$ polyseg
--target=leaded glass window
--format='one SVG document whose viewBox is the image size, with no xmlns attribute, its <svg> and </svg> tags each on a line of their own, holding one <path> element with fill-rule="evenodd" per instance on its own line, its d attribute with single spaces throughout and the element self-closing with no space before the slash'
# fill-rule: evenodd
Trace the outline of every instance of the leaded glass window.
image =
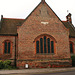
<svg viewBox="0 0 75 75">
<path fill-rule="evenodd" d="M 42 36 L 36 40 L 36 53 L 43 53 L 41 54 L 46 53 L 54 53 L 54 48 L 55 50 L 54 46 L 55 40 L 51 38 L 53 37 L 50 37 L 46 35 L 47 36 Z"/>
<path fill-rule="evenodd" d="M 11 45 L 10 41 L 5 41 L 4 44 L 4 51 L 5 55 L 6 53 L 10 53 Z"/>
</svg>

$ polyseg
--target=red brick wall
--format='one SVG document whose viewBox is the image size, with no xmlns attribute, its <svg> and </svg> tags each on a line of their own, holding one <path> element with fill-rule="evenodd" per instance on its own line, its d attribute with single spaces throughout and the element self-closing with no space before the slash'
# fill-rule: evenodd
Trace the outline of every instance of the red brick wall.
<svg viewBox="0 0 75 75">
<path fill-rule="evenodd" d="M 25 64 L 28 64 L 28 68 L 50 68 L 63 67 L 71 67 L 72 66 L 71 63 L 72 63 L 71 60 L 67 59 L 65 60 L 43 60 L 45 61 L 41 60 L 31 61 L 32 60 L 28 61 L 29 60 L 25 61 L 24 60 L 22 61 L 23 60 L 19 61 L 21 60 L 17 61 L 17 66 L 20 68 L 25 68 Z"/>
<path fill-rule="evenodd" d="M 15 36 L 0 36 L 0 58 L 1 60 L 12 59 L 12 61 L 15 57 Z M 5 54 L 4 51 L 4 41 L 7 40 L 11 41 L 11 49 L 10 54 Z"/>
<path fill-rule="evenodd" d="M 34 60 L 36 63 L 36 60 L 43 60 L 43 63 L 46 59 L 50 60 L 54 59 L 58 60 L 62 62 L 61 60 L 58 59 L 62 59 L 65 60 L 70 59 L 69 39 L 69 33 L 68 28 L 67 30 L 63 24 L 52 11 L 46 4 L 40 4 L 38 8 L 37 6 L 37 10 L 36 8 L 35 10 L 26 20 L 21 27 L 17 30 L 18 32 L 18 59 L 17 66 L 21 66 L 20 65 L 24 67 L 25 66 L 21 64 L 23 63 L 24 65 L 27 61 L 28 63 L 30 59 L 31 60 L 30 62 Z M 37 36 L 42 35 L 42 34 L 46 34 L 50 35 L 55 38 L 56 42 L 57 40 L 56 45 L 56 53 L 54 54 L 35 54 L 35 43 L 34 41 Z M 40 22 L 46 22 L 49 24 L 43 24 Z M 69 65 L 70 63 L 70 61 L 72 60 L 68 60 Z M 64 62 L 65 62 L 67 61 L 62 61 Z"/>
</svg>

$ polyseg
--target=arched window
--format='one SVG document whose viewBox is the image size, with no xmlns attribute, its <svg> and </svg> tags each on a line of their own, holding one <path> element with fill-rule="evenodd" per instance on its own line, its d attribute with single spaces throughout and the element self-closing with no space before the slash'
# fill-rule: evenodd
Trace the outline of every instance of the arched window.
<svg viewBox="0 0 75 75">
<path fill-rule="evenodd" d="M 42 36 L 38 36 L 35 40 L 36 46 L 36 53 L 54 53 L 55 52 L 54 48 L 55 50 L 55 44 L 56 40 L 51 36 L 47 35 L 40 35 Z"/>
<path fill-rule="evenodd" d="M 70 53 L 74 53 L 74 43 L 70 41 Z"/>
<path fill-rule="evenodd" d="M 11 50 L 11 42 L 8 40 L 7 40 L 3 42 L 4 44 L 4 52 L 6 55 L 6 53 L 10 54 Z"/>
</svg>

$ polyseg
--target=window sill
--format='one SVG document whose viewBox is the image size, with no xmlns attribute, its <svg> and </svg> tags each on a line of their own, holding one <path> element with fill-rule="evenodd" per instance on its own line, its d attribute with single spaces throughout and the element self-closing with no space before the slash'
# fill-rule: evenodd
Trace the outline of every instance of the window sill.
<svg viewBox="0 0 75 75">
<path fill-rule="evenodd" d="M 3 54 L 6 55 L 10 55 L 12 54 L 6 53 Z"/>
</svg>

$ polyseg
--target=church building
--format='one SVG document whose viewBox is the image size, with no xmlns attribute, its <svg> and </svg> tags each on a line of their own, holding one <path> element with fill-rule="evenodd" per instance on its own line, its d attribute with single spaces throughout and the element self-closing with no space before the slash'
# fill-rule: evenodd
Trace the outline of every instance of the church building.
<svg viewBox="0 0 75 75">
<path fill-rule="evenodd" d="M 46 2 L 45 0 L 41 0 L 41 1 L 35 9 L 30 13 L 28 17 L 24 19 L 4 18 L 3 15 L 1 16 L 0 29 L 0 60 L 8 60 L 12 61 L 13 64 L 19 68 L 26 68 L 26 67 L 28 64 L 28 68 L 38 68 L 61 67 L 71 67 L 72 65 L 71 55 L 74 55 L 75 53 L 75 28 L 72 23 L 71 14 L 70 12 L 66 17 L 66 21 L 62 21 L 50 7 Z"/>
</svg>

